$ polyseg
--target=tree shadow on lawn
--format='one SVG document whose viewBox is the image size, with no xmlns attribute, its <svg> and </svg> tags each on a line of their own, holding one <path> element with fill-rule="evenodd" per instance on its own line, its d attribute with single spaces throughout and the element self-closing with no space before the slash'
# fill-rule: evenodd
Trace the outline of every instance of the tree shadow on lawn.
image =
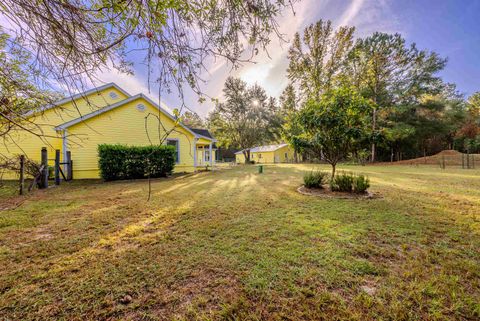
<svg viewBox="0 0 480 321">
<path fill-rule="evenodd" d="M 12 249 L 19 227 L 1 236 L 2 245 L 7 248 L 1 259 L 8 262 L 1 273 L 0 314 L 12 318 L 49 318 L 196 319 L 320 319 L 385 318 L 402 319 L 439 316 L 472 316 L 478 295 L 475 280 L 478 275 L 478 256 L 471 249 L 479 240 L 451 222 L 435 220 L 433 210 L 440 216 L 448 213 L 418 206 L 424 200 L 413 197 L 403 200 L 392 198 L 363 202 L 348 200 L 312 200 L 294 192 L 301 177 L 288 169 L 265 175 L 235 169 L 226 173 L 207 173 L 189 178 L 186 182 L 156 181 L 152 184 L 154 199 L 149 203 L 144 202 L 146 187 L 143 182 L 104 184 L 77 194 L 62 194 L 61 190 L 53 191 L 56 204 L 72 204 L 52 213 L 31 214 L 53 200 L 40 198 L 22 210 L 32 216 L 39 215 L 37 228 L 51 228 L 53 239 L 31 242 L 24 249 Z M 459 234 L 456 241 L 445 234 L 446 230 Z M 361 287 L 367 285 L 374 291 L 367 294 Z"/>
</svg>

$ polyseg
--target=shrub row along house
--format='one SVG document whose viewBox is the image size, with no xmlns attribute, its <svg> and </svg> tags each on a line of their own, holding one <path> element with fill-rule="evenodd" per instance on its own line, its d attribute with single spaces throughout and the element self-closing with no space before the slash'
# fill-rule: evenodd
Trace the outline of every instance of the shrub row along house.
<svg viewBox="0 0 480 321">
<path fill-rule="evenodd" d="M 50 106 L 43 108 L 30 116 L 32 121 L 39 125 L 35 132 L 19 131 L 12 134 L 10 139 L 0 146 L 0 154 L 13 157 L 22 154 L 34 161 L 40 160 L 42 146 L 48 147 L 49 159 L 53 158 L 55 150 L 61 150 L 62 163 L 65 158 L 69 150 L 73 161 L 73 177 L 81 179 L 86 178 L 99 178 L 98 155 L 98 146 L 102 144 L 120 144 L 132 146 L 143 146 L 163 144 L 176 146 L 176 159 L 175 172 L 193 172 L 200 166 L 213 166 L 215 158 L 215 140 L 208 131 L 190 128 L 177 121 L 175 117 L 143 94 L 131 95 L 114 83 L 110 83 L 62 100 Z"/>
<path fill-rule="evenodd" d="M 294 162 L 294 152 L 292 148 L 287 144 L 276 144 L 274 145 L 268 145 L 255 147 L 250 149 L 250 160 L 256 163 L 285 163 Z M 244 149 L 235 153 L 236 163 L 238 164 L 245 163 Z"/>
</svg>

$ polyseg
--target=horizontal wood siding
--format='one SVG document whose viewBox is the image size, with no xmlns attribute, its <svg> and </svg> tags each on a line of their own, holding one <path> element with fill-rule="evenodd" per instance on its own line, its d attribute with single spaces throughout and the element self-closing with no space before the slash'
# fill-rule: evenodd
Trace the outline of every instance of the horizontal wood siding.
<svg viewBox="0 0 480 321">
<path fill-rule="evenodd" d="M 114 87 L 109 87 L 98 93 L 93 93 L 89 95 L 47 110 L 31 117 L 30 121 L 40 126 L 33 128 L 33 133 L 23 130 L 16 130 L 11 132 L 5 138 L 0 145 L 0 154 L 9 157 L 13 157 L 23 154 L 29 159 L 40 162 L 40 152 L 42 147 L 47 147 L 48 155 L 50 159 L 54 158 L 55 149 L 62 149 L 62 134 L 55 131 L 55 127 L 66 122 L 87 114 L 109 104 L 116 103 L 128 97 Z M 118 98 L 114 99 L 109 96 L 110 92 L 115 92 Z M 71 138 L 71 143 L 77 143 L 80 141 L 75 138 Z M 14 178 L 15 175 L 7 174 L 4 178 Z M 53 165 L 54 161 L 49 161 L 49 165 Z M 63 162 L 63 151 L 60 156 Z"/>
<path fill-rule="evenodd" d="M 151 105 L 144 98 L 139 98 L 124 105 L 92 118 L 84 123 L 79 123 L 67 129 L 72 139 L 81 140 L 81 144 L 69 143 L 69 147 L 74 161 L 74 178 L 99 178 L 98 163 L 98 144 L 123 144 L 133 146 L 142 146 L 159 144 L 162 137 L 174 127 L 168 138 L 178 140 L 180 152 L 179 162 L 175 167 L 175 171 L 179 172 L 188 171 L 193 171 L 193 152 L 194 136 L 189 132 L 176 124 L 167 116 L 159 113 L 158 109 Z M 137 109 L 138 104 L 143 104 L 146 108 L 143 112 Z M 162 125 L 158 122 L 159 118 Z"/>
</svg>

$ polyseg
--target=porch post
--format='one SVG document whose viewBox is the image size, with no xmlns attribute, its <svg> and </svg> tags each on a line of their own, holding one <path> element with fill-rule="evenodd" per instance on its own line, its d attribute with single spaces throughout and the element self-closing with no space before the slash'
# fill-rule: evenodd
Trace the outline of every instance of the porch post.
<svg viewBox="0 0 480 321">
<path fill-rule="evenodd" d="M 199 138 L 194 138 L 193 151 L 194 168 L 194 172 L 196 172 L 197 160 L 197 145 L 196 147 L 198 139 Z"/>
<path fill-rule="evenodd" d="M 63 164 L 63 169 L 65 173 L 70 171 L 69 170 L 70 165 L 68 162 L 70 161 L 67 159 L 68 145 L 68 139 L 67 135 L 68 135 L 66 128 L 64 131 L 63 129 L 62 142 L 63 156 L 63 160 L 64 166 Z M 69 164 L 64 164 L 67 163 Z"/>
<path fill-rule="evenodd" d="M 213 159 L 212 146 L 212 142 L 210 142 L 209 147 L 210 163 L 212 169 L 213 171 Z"/>
</svg>

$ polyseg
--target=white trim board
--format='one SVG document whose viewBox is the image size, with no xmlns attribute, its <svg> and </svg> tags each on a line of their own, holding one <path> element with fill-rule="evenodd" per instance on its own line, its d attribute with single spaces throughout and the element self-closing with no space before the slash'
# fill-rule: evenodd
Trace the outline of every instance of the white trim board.
<svg viewBox="0 0 480 321">
<path fill-rule="evenodd" d="M 169 112 L 165 110 L 145 95 L 140 93 L 118 102 L 99 109 L 93 112 L 87 114 L 72 120 L 64 123 L 55 127 L 55 130 L 59 131 L 64 130 L 72 126 L 85 121 L 89 119 L 97 116 L 119 107 L 136 100 L 142 98 L 159 110 L 173 121 L 177 121 Z M 196 133 L 182 123 L 179 123 L 180 126 L 197 138 L 201 138 L 205 139 L 209 141 L 216 142 L 216 140 Z"/>
<path fill-rule="evenodd" d="M 44 112 L 51 109 L 80 98 L 84 98 L 89 95 L 95 93 L 99 93 L 104 90 L 110 88 L 114 88 L 121 92 L 128 97 L 131 97 L 131 95 L 123 89 L 116 84 L 112 82 L 113 83 L 108 83 L 104 85 L 100 86 L 94 88 L 81 93 L 77 94 L 71 96 L 60 100 L 50 105 L 44 106 L 37 110 L 31 111 L 25 114 L 26 117 L 39 113 Z"/>
</svg>

